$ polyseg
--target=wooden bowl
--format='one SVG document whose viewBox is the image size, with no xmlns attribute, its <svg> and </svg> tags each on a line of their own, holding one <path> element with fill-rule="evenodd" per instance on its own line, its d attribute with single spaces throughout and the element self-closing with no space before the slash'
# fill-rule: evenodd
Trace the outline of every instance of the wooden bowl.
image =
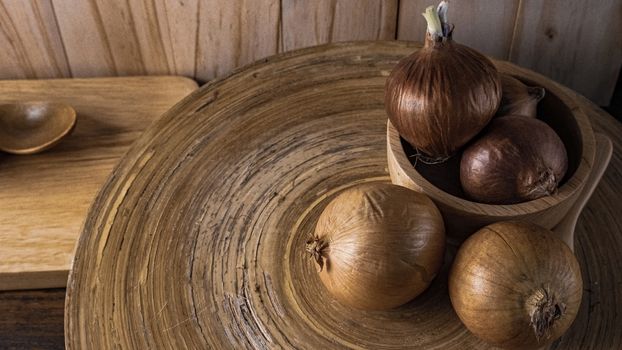
<svg viewBox="0 0 622 350">
<path fill-rule="evenodd" d="M 41 152 L 52 147 L 73 130 L 76 122 L 76 111 L 70 106 L 62 103 L 48 102 L 21 102 L 0 105 L 0 151 L 16 154 L 31 154 Z"/>
<path fill-rule="evenodd" d="M 392 182 L 428 194 L 438 206 L 444 217 L 448 237 L 455 242 L 460 242 L 481 227 L 494 222 L 511 219 L 527 220 L 551 229 L 561 221 L 576 200 L 586 182 L 594 161 L 595 151 L 594 135 L 587 115 L 579 108 L 578 104 L 565 94 L 560 86 L 539 75 L 503 62 L 495 62 L 500 72 L 512 75 L 529 85 L 543 86 L 546 90 L 546 95 L 538 106 L 538 118 L 544 121 L 556 131 L 564 143 L 568 154 L 568 170 L 556 194 L 530 201 L 511 205 L 499 205 L 483 204 L 466 199 L 460 185 L 459 174 L 460 153 L 443 164 L 428 165 L 418 161 L 414 167 L 410 160 L 415 153 L 409 144 L 401 138 L 392 124 L 388 122 L 387 139 L 388 166 Z"/>
</svg>

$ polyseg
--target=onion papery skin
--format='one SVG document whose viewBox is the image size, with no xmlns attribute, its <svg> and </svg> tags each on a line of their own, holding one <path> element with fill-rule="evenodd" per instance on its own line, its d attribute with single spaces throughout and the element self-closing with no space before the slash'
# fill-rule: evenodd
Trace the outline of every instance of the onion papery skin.
<svg viewBox="0 0 622 350">
<path fill-rule="evenodd" d="M 460 180 L 463 190 L 469 198 L 478 202 L 492 204 L 512 204 L 532 200 L 555 193 L 567 170 L 568 162 L 565 146 L 554 130 L 544 122 L 535 118 L 512 115 L 494 119 L 480 137 L 463 152 L 460 164 Z"/>
<path fill-rule="evenodd" d="M 321 246 L 318 252 L 321 263 L 319 276 L 326 289 L 341 303 L 358 309 L 373 310 L 382 310 L 394 308 L 410 301 L 426 289 L 437 274 L 443 262 L 445 242 L 444 224 L 440 212 L 433 202 L 425 195 L 400 186 L 382 183 L 372 183 L 354 187 L 342 192 L 327 206 L 318 219 L 314 236 L 307 244 L 307 252 Z"/>
<path fill-rule="evenodd" d="M 489 59 L 477 51 L 452 41 L 450 32 L 449 37 L 438 37 L 427 34 L 424 47 L 399 62 L 388 77 L 385 87 L 385 107 L 389 118 L 403 138 L 432 161 L 447 159 L 476 135 L 487 125 L 499 107 L 502 94 L 498 71 Z"/>
<path fill-rule="evenodd" d="M 510 75 L 506 74 L 500 73 L 500 78 L 502 89 L 502 97 L 500 106 L 495 116 L 514 115 L 521 115 L 535 118 L 537 115 L 537 107 L 538 103 L 545 95 L 545 88 L 534 86 L 528 86 L 518 79 Z"/>
<path fill-rule="evenodd" d="M 581 303 L 583 286 L 580 267 L 570 248 L 550 231 L 534 224 L 523 222 L 499 222 L 483 228 L 467 239 L 460 248 L 453 263 L 449 277 L 449 293 L 452 304 L 460 319 L 471 332 L 481 339 L 500 347 L 511 349 L 535 349 L 550 344 L 567 330 L 575 319 Z"/>
</svg>

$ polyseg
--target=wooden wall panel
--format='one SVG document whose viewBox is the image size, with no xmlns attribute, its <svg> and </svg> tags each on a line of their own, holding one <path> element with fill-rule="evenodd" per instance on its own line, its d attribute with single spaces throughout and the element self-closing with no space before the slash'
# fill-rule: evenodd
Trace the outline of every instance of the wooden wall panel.
<svg viewBox="0 0 622 350">
<path fill-rule="evenodd" d="M 331 42 L 354 40 L 390 40 L 395 38 L 397 20 L 398 0 L 320 0 L 316 1 L 296 0 L 284 0 L 282 12 L 283 24 L 283 47 L 284 51 Z"/>
<path fill-rule="evenodd" d="M 225 75 L 235 68 L 275 53 L 330 42 L 354 40 L 423 40 L 426 26 L 422 13 L 426 6 L 440 0 L 37 0 L 0 0 L 0 79 L 29 78 L 175 74 L 191 77 L 203 82 Z M 494 57 L 509 60 L 542 73 L 582 93 L 601 105 L 609 103 L 622 62 L 622 0 L 587 1 L 579 0 L 450 0 L 449 18 L 456 26 L 454 39 Z"/>
<path fill-rule="evenodd" d="M 280 43 L 280 0 L 206 0 L 200 2 L 199 11 L 199 25 L 196 64 L 196 75 L 197 79 L 204 82 L 218 76 L 222 76 L 235 68 L 267 56 L 277 53 Z"/>
<path fill-rule="evenodd" d="M 615 0 L 586 1 L 582 0 L 567 0 L 563 1 L 523 1 L 518 13 L 516 33 L 510 57 L 513 62 L 540 72 L 576 90 L 600 105 L 608 105 L 618 76 L 622 59 L 622 1 Z"/>
<path fill-rule="evenodd" d="M 119 75 L 168 74 L 194 75 L 194 63 L 197 26 L 197 0 L 172 1 L 162 0 L 139 0 L 127 1 L 105 0 L 53 0 L 53 2 L 68 58 L 74 76 L 78 77 Z"/>
<path fill-rule="evenodd" d="M 0 0 L 0 79 L 17 78 L 50 78 L 71 76 L 58 29 L 53 9 L 49 0 Z"/>
<path fill-rule="evenodd" d="M 501 59 L 508 59 L 512 40 L 516 13 L 520 0 L 500 0 L 496 1 L 484 0 L 458 0 L 450 2 L 448 13 L 449 22 L 456 24 L 453 36 L 456 41 L 474 48 L 488 55 Z M 438 3 L 440 1 L 420 0 L 401 0 L 399 11 L 398 39 L 423 42 L 427 26 L 424 18 L 421 14 L 427 6 Z"/>
<path fill-rule="evenodd" d="M 176 1 L 168 0 L 143 0 L 141 1 L 129 1 L 130 7 L 134 15 L 135 28 L 142 56 L 149 74 L 170 74 L 191 77 L 195 76 L 195 64 L 198 21 L 198 4 L 200 0 L 180 0 Z"/>
<path fill-rule="evenodd" d="M 143 64 L 130 28 L 129 16 L 123 7 L 126 2 L 109 2 L 101 10 L 97 0 L 53 0 L 54 5 L 62 36 L 73 75 L 77 77 L 144 74 Z"/>
</svg>

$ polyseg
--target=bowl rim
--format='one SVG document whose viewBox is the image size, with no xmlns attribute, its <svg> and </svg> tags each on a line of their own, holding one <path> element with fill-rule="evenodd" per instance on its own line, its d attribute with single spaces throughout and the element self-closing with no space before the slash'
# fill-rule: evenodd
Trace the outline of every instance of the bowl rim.
<svg viewBox="0 0 622 350">
<path fill-rule="evenodd" d="M 539 74 L 527 69 L 519 67 L 506 61 L 492 60 L 500 73 L 508 74 L 531 81 L 543 87 L 561 100 L 569 109 L 577 123 L 582 143 L 582 152 L 578 166 L 573 174 L 558 190 L 555 194 L 520 203 L 503 205 L 480 203 L 456 196 L 442 190 L 431 183 L 414 168 L 408 159 L 402 146 L 399 133 L 387 118 L 387 149 L 390 162 L 392 157 L 398 168 L 413 182 L 435 201 L 449 208 L 456 209 L 475 215 L 495 216 L 499 217 L 532 214 L 551 208 L 579 193 L 586 181 L 593 166 L 595 155 L 595 142 L 594 135 L 589 118 L 574 99 L 573 99 L 563 90 L 568 89 L 553 81 Z"/>
</svg>

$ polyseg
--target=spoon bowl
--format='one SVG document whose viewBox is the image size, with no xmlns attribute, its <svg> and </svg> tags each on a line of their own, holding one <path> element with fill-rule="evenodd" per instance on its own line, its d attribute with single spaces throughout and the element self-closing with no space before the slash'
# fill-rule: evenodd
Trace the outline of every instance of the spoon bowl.
<svg viewBox="0 0 622 350">
<path fill-rule="evenodd" d="M 0 150 L 8 153 L 19 154 L 32 154 L 41 152 L 54 146 L 72 131 L 76 123 L 76 112 L 72 107 L 64 103 L 50 102 L 19 102 L 21 103 L 0 104 Z"/>
</svg>

